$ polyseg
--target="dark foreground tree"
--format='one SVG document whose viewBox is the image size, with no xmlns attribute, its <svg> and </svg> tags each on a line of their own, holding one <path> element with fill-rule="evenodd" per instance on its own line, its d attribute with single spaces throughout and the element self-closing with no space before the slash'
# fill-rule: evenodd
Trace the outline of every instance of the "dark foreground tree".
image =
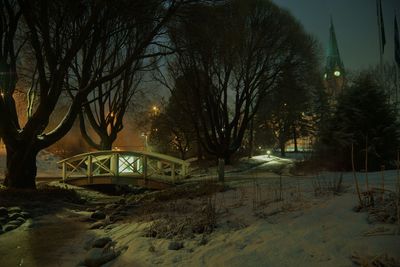
<svg viewBox="0 0 400 267">
<path fill-rule="evenodd" d="M 387 103 L 387 99 L 383 89 L 378 85 L 370 75 L 361 74 L 350 87 L 344 90 L 343 94 L 339 96 L 335 112 L 322 131 L 317 148 L 317 154 L 320 158 L 329 163 L 333 168 L 351 170 L 351 154 L 352 144 L 354 148 L 355 165 L 356 169 L 365 169 L 365 165 L 366 151 L 368 154 L 368 170 L 379 170 L 382 164 L 390 168 L 396 158 L 397 149 L 399 148 L 399 132 L 400 126 L 396 119 L 393 108 Z"/>
<path fill-rule="evenodd" d="M 170 28 L 170 34 L 173 44 L 180 49 L 170 66 L 170 72 L 177 85 L 178 81 L 187 91 L 187 97 L 181 106 L 183 111 L 190 115 L 193 126 L 202 145 L 208 153 L 229 163 L 232 155 L 240 148 L 244 135 L 262 100 L 275 87 L 277 80 L 285 65 L 293 63 L 296 59 L 296 47 L 310 41 L 309 37 L 304 33 L 301 27 L 288 12 L 279 8 L 270 1 L 262 0 L 231 0 L 215 6 L 198 5 L 194 8 L 188 9 L 181 16 L 182 20 L 174 21 Z"/>
<path fill-rule="evenodd" d="M 7 156 L 7 169 L 5 183 L 8 187 L 21 188 L 35 188 L 36 166 L 36 156 L 39 151 L 51 145 L 63 137 L 70 129 L 89 93 L 99 86 L 123 73 L 131 63 L 137 60 L 149 46 L 181 4 L 188 2 L 183 0 L 133 1 L 50 1 L 0 0 L 1 19 L 0 46 L 1 85 L 0 112 L 0 134 L 6 146 Z M 100 73 L 101 68 L 92 69 L 92 64 L 104 39 L 144 24 L 148 25 L 148 20 L 152 21 L 151 26 L 135 49 L 124 55 L 124 59 L 114 69 Z M 35 56 L 35 71 L 33 77 L 36 91 L 30 114 L 25 125 L 20 125 L 13 97 L 18 76 L 16 63 L 24 58 L 20 51 L 24 51 Z M 68 101 L 69 108 L 55 129 L 47 129 L 53 113 L 59 101 Z M 119 18 L 122 13 L 127 17 L 131 9 L 133 18 L 115 28 L 103 27 L 106 21 Z M 71 68 L 74 62 L 82 60 L 80 82 Z M 60 95 L 68 89 L 69 100 L 63 100 Z M 151 17 L 142 17 L 141 14 L 149 14 L 148 8 L 152 9 Z M 18 49 L 23 44 L 27 46 L 22 50 Z M 136 14 L 140 14 L 140 20 L 135 19 Z M 87 53 L 82 53 L 85 48 Z"/>
</svg>

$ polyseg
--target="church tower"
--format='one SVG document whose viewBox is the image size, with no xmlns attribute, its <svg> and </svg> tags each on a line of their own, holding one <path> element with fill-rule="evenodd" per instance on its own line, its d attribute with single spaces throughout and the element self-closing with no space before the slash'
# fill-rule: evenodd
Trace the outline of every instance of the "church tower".
<svg viewBox="0 0 400 267">
<path fill-rule="evenodd" d="M 336 103 L 335 99 L 342 91 L 345 84 L 345 72 L 343 63 L 340 57 L 335 31 L 332 19 L 332 17 L 330 22 L 329 37 L 329 42 L 327 55 L 324 76 L 324 83 L 329 97 L 331 101 L 329 102 Z"/>
</svg>

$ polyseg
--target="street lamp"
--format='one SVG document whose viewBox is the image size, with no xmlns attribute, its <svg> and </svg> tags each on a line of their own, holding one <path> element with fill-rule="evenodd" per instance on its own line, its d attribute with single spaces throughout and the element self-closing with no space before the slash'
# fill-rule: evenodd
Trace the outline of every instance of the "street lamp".
<svg viewBox="0 0 400 267">
<path fill-rule="evenodd" d="M 159 111 L 159 109 L 155 104 L 152 108 L 152 109 L 154 116 L 158 115 Z"/>
<path fill-rule="evenodd" d="M 145 147 L 145 151 L 148 151 L 148 137 L 147 133 L 143 132 L 142 131 L 141 136 L 145 138 L 144 147 Z"/>
</svg>

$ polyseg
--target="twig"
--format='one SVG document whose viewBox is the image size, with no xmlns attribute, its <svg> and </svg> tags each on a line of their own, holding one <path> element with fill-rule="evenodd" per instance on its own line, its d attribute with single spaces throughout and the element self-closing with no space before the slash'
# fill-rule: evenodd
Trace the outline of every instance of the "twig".
<svg viewBox="0 0 400 267">
<path fill-rule="evenodd" d="M 362 207 L 363 206 L 361 198 L 360 190 L 359 189 L 359 185 L 355 170 L 354 159 L 354 143 L 352 143 L 351 155 L 352 165 L 352 170 L 356 187 L 358 197 L 360 206 Z"/>
</svg>

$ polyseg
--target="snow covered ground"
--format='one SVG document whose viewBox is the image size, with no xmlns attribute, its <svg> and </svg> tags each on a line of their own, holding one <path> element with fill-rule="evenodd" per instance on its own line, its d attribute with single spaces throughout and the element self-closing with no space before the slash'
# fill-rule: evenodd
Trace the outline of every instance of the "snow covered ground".
<svg viewBox="0 0 400 267">
<path fill-rule="evenodd" d="M 206 243 L 202 234 L 177 240 L 183 243 L 183 248 L 179 250 L 167 249 L 172 239 L 144 237 L 144 232 L 153 222 L 137 220 L 136 209 L 124 220 L 106 229 L 86 230 L 80 225 L 80 234 L 70 238 L 66 244 L 75 244 L 62 246 L 57 249 L 58 266 L 75 266 L 84 254 L 83 240 L 93 236 L 110 236 L 116 243 L 116 248 L 125 248 L 119 258 L 102 266 L 109 267 L 136 266 L 353 266 L 352 257 L 375 258 L 383 255 L 400 261 L 400 237 L 397 226 L 392 224 L 372 222 L 368 219 L 368 213 L 352 211 L 358 202 L 355 190 L 353 173 L 322 172 L 317 176 L 293 176 L 287 171 L 293 160 L 264 156 L 258 156 L 249 160 L 244 158 L 237 166 L 228 166 L 226 174 L 226 184 L 235 189 L 215 194 L 218 227 L 210 234 L 205 236 Z M 366 173 L 356 173 L 362 191 L 366 190 L 366 179 L 368 178 L 370 188 L 381 188 L 383 182 L 386 189 L 395 190 L 398 174 L 395 169 L 383 172 Z M 44 152 L 38 157 L 39 176 L 58 173 L 57 158 Z M 317 186 L 325 187 L 342 177 L 344 190 L 338 195 L 328 192 L 318 196 L 314 194 Z M 11 247 L 5 243 L 23 234 L 27 240 L 32 238 L 25 228 L 21 228 L 0 236 L 0 247 Z M 205 172 L 198 171 L 189 181 L 214 179 L 216 175 L 216 168 L 208 168 Z M 29 256 L 33 249 L 44 260 L 47 256 L 24 244 L 25 254 Z M 280 184 L 282 184 L 282 201 L 271 201 L 277 196 Z M 173 203 L 185 202 L 191 200 L 184 198 Z M 281 177 L 275 172 L 283 169 Z M 64 226 L 60 226 L 59 231 L 64 231 Z M 51 222 L 52 218 L 46 218 L 46 222 Z M 60 243 L 64 237 L 60 235 Z M 16 240 L 13 245 L 18 246 Z"/>
</svg>

